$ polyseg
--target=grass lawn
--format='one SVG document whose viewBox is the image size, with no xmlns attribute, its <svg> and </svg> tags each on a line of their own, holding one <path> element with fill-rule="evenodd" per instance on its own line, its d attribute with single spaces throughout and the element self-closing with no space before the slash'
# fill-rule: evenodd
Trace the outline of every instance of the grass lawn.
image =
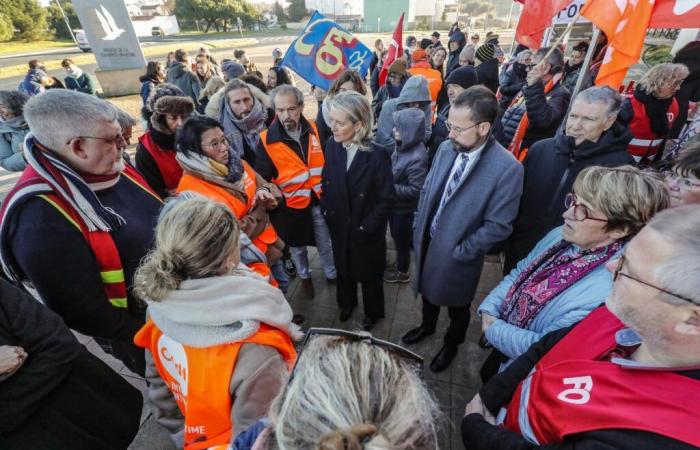
<svg viewBox="0 0 700 450">
<path fill-rule="evenodd" d="M 65 41 L 61 40 L 57 41 L 50 41 L 40 40 L 42 41 L 21 42 L 17 41 L 5 42 L 0 42 L 0 55 L 37 52 L 44 50 L 56 49 L 75 46 L 74 42 L 69 40 Z"/>
<path fill-rule="evenodd" d="M 186 36 L 194 38 L 200 38 L 205 39 L 214 37 L 218 38 L 223 37 L 240 38 L 240 34 L 237 29 L 217 33 L 213 27 L 208 34 L 195 30 L 187 30 L 176 34 L 179 36 Z M 258 31 L 251 31 L 243 30 L 243 38 L 251 37 L 256 38 L 263 37 L 286 36 L 294 35 L 298 34 L 300 30 L 275 28 L 273 29 Z"/>
</svg>

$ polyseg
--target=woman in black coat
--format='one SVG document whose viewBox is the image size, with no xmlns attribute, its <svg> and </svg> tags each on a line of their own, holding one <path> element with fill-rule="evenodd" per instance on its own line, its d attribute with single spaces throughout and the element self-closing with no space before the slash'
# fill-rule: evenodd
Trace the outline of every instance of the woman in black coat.
<svg viewBox="0 0 700 450">
<path fill-rule="evenodd" d="M 0 279 L 0 448 L 4 450 L 22 449 L 43 450 L 116 450 L 127 448 L 138 431 L 143 401 L 141 393 L 81 345 L 59 316 L 25 292 Z"/>
<path fill-rule="evenodd" d="M 326 142 L 325 163 L 322 175 L 322 187 L 321 206 L 330 232 L 336 268 L 338 272 L 337 285 L 337 301 L 340 308 L 340 319 L 343 323 L 349 319 L 357 302 L 357 284 L 361 283 L 365 317 L 362 328 L 369 331 L 384 314 L 383 274 L 386 254 L 385 230 L 394 200 L 393 178 L 388 153 L 370 143 L 372 122 L 372 116 L 369 102 L 365 96 L 353 91 L 338 93 L 333 100 L 330 111 L 332 137 Z"/>
</svg>

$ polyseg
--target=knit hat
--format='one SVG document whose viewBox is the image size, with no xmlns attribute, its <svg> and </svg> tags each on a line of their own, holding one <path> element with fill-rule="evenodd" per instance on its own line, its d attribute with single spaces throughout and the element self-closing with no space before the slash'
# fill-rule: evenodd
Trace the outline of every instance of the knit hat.
<svg viewBox="0 0 700 450">
<path fill-rule="evenodd" d="M 150 119 L 150 122 L 154 129 L 166 134 L 172 134 L 165 124 L 164 116 L 168 114 L 173 115 L 191 115 L 195 108 L 194 103 L 190 97 L 186 96 L 163 96 L 156 101 L 153 108 L 153 112 Z"/>
<path fill-rule="evenodd" d="M 411 54 L 413 62 L 417 62 L 428 59 L 428 55 L 426 51 L 422 49 L 417 49 Z"/>
<path fill-rule="evenodd" d="M 440 38 L 440 34 L 436 31 L 432 33 L 431 36 L 439 39 Z"/>
<path fill-rule="evenodd" d="M 433 45 L 432 40 L 428 38 L 422 38 L 419 45 L 420 49 L 426 50 L 429 46 Z"/>
<path fill-rule="evenodd" d="M 489 43 L 485 43 L 478 48 L 475 55 L 482 63 L 490 59 L 494 58 L 495 54 L 495 48 L 493 44 Z"/>
<path fill-rule="evenodd" d="M 272 55 L 274 59 L 282 58 L 283 57 L 283 53 L 281 49 L 280 48 L 276 48 L 272 50 Z"/>
<path fill-rule="evenodd" d="M 221 67 L 224 77 L 227 81 L 232 80 L 237 78 L 245 73 L 245 68 L 239 63 L 235 61 L 231 60 L 227 60 L 221 63 Z"/>
<path fill-rule="evenodd" d="M 458 85 L 465 89 L 478 84 L 478 78 L 475 67 L 470 66 L 463 66 L 459 68 L 452 71 L 449 75 L 445 81 L 445 85 L 454 84 Z"/>
<path fill-rule="evenodd" d="M 400 75 L 405 78 L 406 76 L 407 78 L 407 69 L 406 62 L 400 59 L 396 60 L 390 65 L 388 73 L 394 73 Z"/>
<path fill-rule="evenodd" d="M 161 98 L 167 96 L 185 96 L 184 92 L 180 88 L 175 85 L 167 83 L 163 83 L 153 87 L 144 105 L 141 110 L 142 117 L 145 121 L 149 120 L 151 115 L 153 114 L 156 102 Z"/>
<path fill-rule="evenodd" d="M 489 34 L 486 39 L 486 43 L 491 43 L 497 45 L 498 45 L 499 41 L 499 35 L 497 34 Z"/>
<path fill-rule="evenodd" d="M 467 60 L 465 61 L 473 62 L 475 58 L 475 48 L 473 44 L 469 44 L 460 52 L 459 59 L 462 60 Z"/>
</svg>

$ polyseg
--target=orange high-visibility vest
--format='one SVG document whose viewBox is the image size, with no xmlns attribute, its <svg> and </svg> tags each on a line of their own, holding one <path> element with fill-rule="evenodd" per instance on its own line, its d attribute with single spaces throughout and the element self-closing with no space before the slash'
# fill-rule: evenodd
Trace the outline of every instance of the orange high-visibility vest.
<svg viewBox="0 0 700 450">
<path fill-rule="evenodd" d="M 244 202 L 221 186 L 208 182 L 189 173 L 185 172 L 177 187 L 177 192 L 180 193 L 184 191 L 194 191 L 225 205 L 230 209 L 239 220 L 245 216 L 253 207 L 253 202 L 258 188 L 255 171 L 247 162 L 242 160 L 244 170 L 243 177 L 243 185 L 247 198 L 247 202 Z M 278 240 L 278 236 L 272 224 L 268 224 L 261 234 L 252 239 L 253 243 L 264 253 L 267 252 L 268 246 L 274 243 Z"/>
<path fill-rule="evenodd" d="M 419 75 L 423 76 L 427 79 L 428 83 L 428 87 L 430 94 L 432 102 L 434 103 L 437 101 L 440 91 L 442 88 L 443 82 L 442 77 L 439 71 L 431 68 L 430 68 L 426 62 L 426 67 L 421 66 L 417 67 L 415 65 L 408 70 L 409 73 L 413 75 Z"/>
<path fill-rule="evenodd" d="M 321 190 L 321 175 L 325 160 L 314 121 L 309 121 L 311 129 L 306 156 L 306 163 L 299 158 L 295 152 L 282 142 L 265 143 L 268 130 L 264 130 L 261 134 L 261 141 L 278 173 L 277 177 L 272 180 L 280 189 L 285 197 L 287 206 L 294 209 L 303 209 L 309 206 L 311 199 L 311 191 L 315 192 L 320 198 Z"/>
<path fill-rule="evenodd" d="M 90 231 L 79 215 L 71 206 L 56 195 L 51 193 L 37 195 L 59 211 L 58 212 L 81 232 L 89 246 L 95 256 L 99 269 L 104 291 L 109 301 L 114 307 L 127 308 L 127 290 L 125 277 L 119 252 L 113 239 L 109 232 L 100 230 Z M 162 203 L 162 200 L 151 189 L 138 172 L 127 163 L 121 175 L 125 177 Z M 33 177 L 36 173 L 33 168 L 27 167 L 22 179 Z"/>
<path fill-rule="evenodd" d="M 150 351 L 159 374 L 168 387 L 185 419 L 184 438 L 184 450 L 219 449 L 227 449 L 235 430 L 235 426 L 231 420 L 232 400 L 230 390 L 230 382 L 234 371 L 239 350 L 244 343 L 252 343 L 272 347 L 278 350 L 290 369 L 296 360 L 296 352 L 290 337 L 281 330 L 262 324 L 257 333 L 241 341 L 201 348 L 190 347 L 179 343 L 166 335 L 149 319 L 133 339 L 135 344 Z"/>
</svg>

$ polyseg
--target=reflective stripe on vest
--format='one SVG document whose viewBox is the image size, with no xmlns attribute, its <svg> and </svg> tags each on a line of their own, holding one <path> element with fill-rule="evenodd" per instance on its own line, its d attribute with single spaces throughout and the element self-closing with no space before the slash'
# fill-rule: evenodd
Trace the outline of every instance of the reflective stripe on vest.
<svg viewBox="0 0 700 450">
<path fill-rule="evenodd" d="M 150 318 L 133 339 L 135 344 L 150 351 L 158 373 L 168 387 L 185 419 L 184 438 L 184 450 L 210 449 L 228 445 L 237 430 L 231 420 L 232 397 L 230 391 L 230 383 L 235 369 L 238 352 L 243 344 L 252 343 L 277 349 L 290 370 L 296 359 L 296 353 L 290 337 L 282 331 L 263 324 L 255 334 L 241 341 L 207 347 L 192 347 L 182 344 L 165 335 Z"/>
<path fill-rule="evenodd" d="M 659 136 L 652 130 L 650 120 L 647 114 L 645 105 L 643 103 L 632 96 L 627 96 L 631 104 L 633 111 L 633 117 L 629 124 L 629 128 L 633 136 L 628 146 L 628 152 L 637 159 L 642 158 L 647 158 L 652 159 L 659 150 L 665 139 Z M 678 115 L 679 105 L 675 97 L 667 109 L 668 126 L 670 131 Z"/>
<path fill-rule="evenodd" d="M 98 230 L 90 232 L 79 216 L 69 205 L 53 194 L 39 194 L 38 196 L 51 205 L 81 233 L 95 256 L 99 267 L 103 289 L 109 301 L 114 307 L 127 308 L 127 293 L 126 282 L 119 252 L 110 233 Z M 127 165 L 122 173 L 129 180 L 160 201 L 159 197 L 147 186 L 139 174 L 131 166 Z"/>
<path fill-rule="evenodd" d="M 287 206 L 294 209 L 304 209 L 310 204 L 312 191 L 321 196 L 321 174 L 325 160 L 318 136 L 318 132 L 314 121 L 309 121 L 311 132 L 309 133 L 308 146 L 306 150 L 307 163 L 301 160 L 298 155 L 283 142 L 266 143 L 268 130 L 261 132 L 261 141 L 278 173 L 277 177 L 272 180 L 280 189 L 285 197 Z"/>
</svg>

